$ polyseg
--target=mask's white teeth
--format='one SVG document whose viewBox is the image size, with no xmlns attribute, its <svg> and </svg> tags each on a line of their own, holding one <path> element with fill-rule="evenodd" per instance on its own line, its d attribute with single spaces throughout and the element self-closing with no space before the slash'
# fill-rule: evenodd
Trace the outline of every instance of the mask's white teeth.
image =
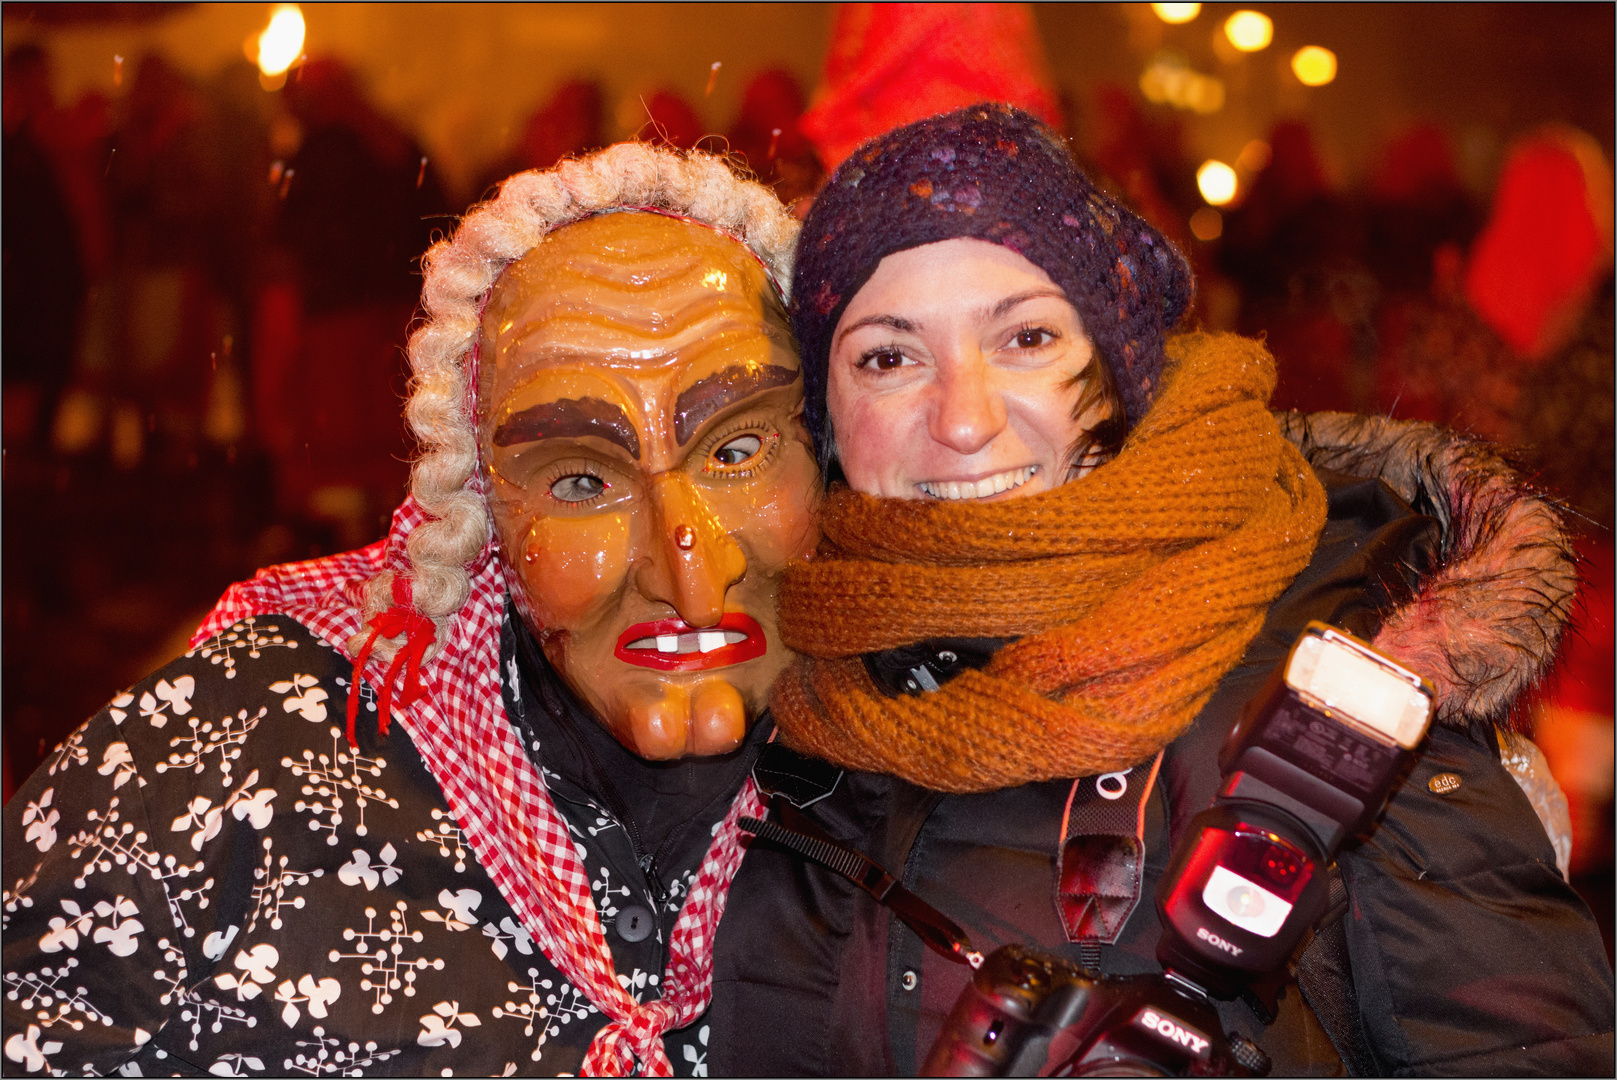
<svg viewBox="0 0 1617 1080">
<path fill-rule="evenodd" d="M 732 630 L 713 630 L 673 635 L 662 635 L 643 637 L 629 642 L 624 648 L 634 651 L 654 651 L 665 654 L 688 654 L 698 652 L 706 653 L 715 651 L 726 646 L 740 643 L 747 640 L 748 635 L 743 632 Z"/>
<path fill-rule="evenodd" d="M 1038 466 L 1030 466 L 1002 473 L 977 481 L 941 481 L 925 482 L 918 485 L 925 494 L 942 500 L 953 500 L 985 498 L 1004 491 L 1016 489 L 1028 482 L 1038 471 Z"/>
</svg>

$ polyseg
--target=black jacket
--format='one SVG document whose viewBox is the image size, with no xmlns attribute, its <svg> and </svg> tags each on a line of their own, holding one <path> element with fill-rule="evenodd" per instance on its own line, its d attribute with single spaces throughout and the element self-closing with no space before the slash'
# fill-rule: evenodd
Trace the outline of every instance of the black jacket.
<svg viewBox="0 0 1617 1080">
<path fill-rule="evenodd" d="M 1268 1027 L 1241 1001 L 1220 1006 L 1226 1027 L 1255 1039 L 1274 1060 L 1274 1074 L 1610 1074 L 1614 985 L 1595 923 L 1557 870 L 1548 836 L 1522 791 L 1501 764 L 1492 726 L 1436 726 L 1376 830 L 1338 858 L 1348 900 L 1329 914 L 1300 961 L 1302 992 L 1294 985 L 1281 995 L 1278 1019 Z M 737 875 L 718 936 L 708 1065 L 713 1075 L 914 1074 L 970 972 L 929 952 L 914 933 L 853 885 L 772 845 L 755 841 Z M 1312 564 L 1271 607 L 1265 627 L 1188 732 L 1170 745 L 1146 807 L 1144 889 L 1116 944 L 1100 948 L 1100 968 L 1109 974 L 1154 972 L 1158 923 L 1150 897 L 1180 830 L 1215 794 L 1217 750 L 1229 728 L 1310 619 L 1323 619 L 1369 639 L 1436 554 L 1436 526 L 1380 483 L 1326 474 L 1330 517 Z M 980 950 L 1020 941 L 1082 959 L 1063 929 L 1054 897 L 1056 852 L 1070 781 L 1053 781 L 979 795 L 944 796 L 886 776 L 847 773 L 801 813 L 832 837 L 882 863 L 910 889 L 965 927 Z M 1459 789 L 1433 794 L 1426 782 L 1440 771 L 1460 776 Z M 791 756 L 771 748 L 761 765 L 792 772 Z"/>
</svg>

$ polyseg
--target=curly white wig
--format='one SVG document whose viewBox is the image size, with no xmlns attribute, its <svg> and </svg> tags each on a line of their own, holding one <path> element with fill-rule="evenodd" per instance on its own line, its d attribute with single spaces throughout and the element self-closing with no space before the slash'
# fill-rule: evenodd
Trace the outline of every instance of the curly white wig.
<svg viewBox="0 0 1617 1080">
<path fill-rule="evenodd" d="M 415 609 L 433 620 L 442 643 L 444 626 L 465 602 L 471 590 L 467 567 L 487 545 L 492 526 L 479 475 L 474 395 L 468 363 L 480 339 L 482 306 L 505 268 L 532 250 L 549 231 L 605 211 L 639 207 L 688 218 L 718 230 L 746 245 L 763 261 L 785 302 L 789 297 L 792 256 L 800 227 L 767 187 L 737 176 L 722 158 L 699 152 L 678 152 L 641 143 L 626 142 L 546 170 L 517 174 L 504 181 L 497 196 L 468 212 L 450 238 L 436 243 L 423 258 L 425 323 L 411 334 L 408 351 L 413 376 L 405 414 L 423 449 L 412 466 L 411 491 L 419 506 L 435 519 L 414 529 L 406 542 Z M 368 583 L 364 611 L 366 622 L 391 605 L 392 572 L 385 572 Z M 376 651 L 385 657 L 396 651 L 402 639 L 376 642 Z M 351 650 L 363 645 L 364 633 L 351 640 Z"/>
</svg>

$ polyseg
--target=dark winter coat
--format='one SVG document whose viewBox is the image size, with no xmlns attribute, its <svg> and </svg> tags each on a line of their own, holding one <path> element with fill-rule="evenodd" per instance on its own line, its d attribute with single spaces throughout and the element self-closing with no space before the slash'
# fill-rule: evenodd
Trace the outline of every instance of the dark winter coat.
<svg viewBox="0 0 1617 1080">
<path fill-rule="evenodd" d="M 1310 619 L 1322 619 L 1384 644 L 1389 630 L 1422 656 L 1443 645 L 1439 721 L 1375 831 L 1342 851 L 1336 903 L 1308 948 L 1271 1026 L 1241 1001 L 1220 1007 L 1227 1029 L 1251 1036 L 1272 1056 L 1275 1075 L 1608 1074 L 1612 1063 L 1613 980 L 1594 921 L 1558 871 L 1550 839 L 1519 784 L 1501 764 L 1496 726 L 1511 698 L 1547 660 L 1564 619 L 1565 561 L 1553 513 L 1521 493 L 1489 452 L 1429 428 L 1326 417 L 1310 428 L 1294 417 L 1290 431 L 1316 462 L 1329 458 L 1385 477 L 1393 485 L 1320 471 L 1329 493 L 1330 516 L 1313 562 L 1270 609 L 1264 628 L 1187 734 L 1170 745 L 1145 809 L 1143 896 L 1115 944 L 1099 948 L 1099 967 L 1111 974 L 1154 972 L 1159 924 L 1150 898 L 1175 840 L 1216 790 L 1217 750 L 1244 703 L 1255 694 Z M 774 846 L 755 841 L 735 881 L 718 939 L 709 1066 L 715 1075 L 914 1074 L 970 972 L 931 953 L 913 932 L 851 883 Z M 769 748 L 758 775 L 795 794 L 809 823 L 881 863 L 914 892 L 966 928 L 980 950 L 1020 941 L 1082 959 L 1057 913 L 1056 858 L 1071 782 L 1048 782 L 981 795 L 943 796 L 882 775 L 842 774 Z M 1541 588 L 1539 610 L 1519 596 L 1523 582 Z M 1458 788 L 1428 784 L 1440 772 L 1460 777 Z M 1435 639 L 1412 643 L 1422 625 Z"/>
</svg>

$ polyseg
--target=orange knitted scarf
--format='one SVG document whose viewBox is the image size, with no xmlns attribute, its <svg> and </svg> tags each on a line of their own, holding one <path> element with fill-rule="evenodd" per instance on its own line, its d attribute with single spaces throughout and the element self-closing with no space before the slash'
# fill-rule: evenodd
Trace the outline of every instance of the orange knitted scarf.
<svg viewBox="0 0 1617 1080">
<path fill-rule="evenodd" d="M 1309 561 L 1326 517 L 1325 493 L 1299 451 L 1285 439 L 1265 405 L 1276 380 L 1273 360 L 1259 343 L 1235 336 L 1190 334 L 1171 341 L 1162 390 L 1117 457 L 1083 478 L 1039 495 L 988 504 L 882 499 L 838 488 L 821 509 L 825 540 L 815 559 L 788 568 L 779 599 L 782 642 L 803 655 L 776 683 L 770 704 L 788 745 L 847 768 L 894 775 L 937 791 L 975 792 L 1123 769 L 1145 760 L 1186 729 L 1260 628 L 1267 608 Z M 965 670 L 934 693 L 891 698 L 874 686 L 858 655 L 947 636 L 1018 636 L 981 670 Z"/>
</svg>

